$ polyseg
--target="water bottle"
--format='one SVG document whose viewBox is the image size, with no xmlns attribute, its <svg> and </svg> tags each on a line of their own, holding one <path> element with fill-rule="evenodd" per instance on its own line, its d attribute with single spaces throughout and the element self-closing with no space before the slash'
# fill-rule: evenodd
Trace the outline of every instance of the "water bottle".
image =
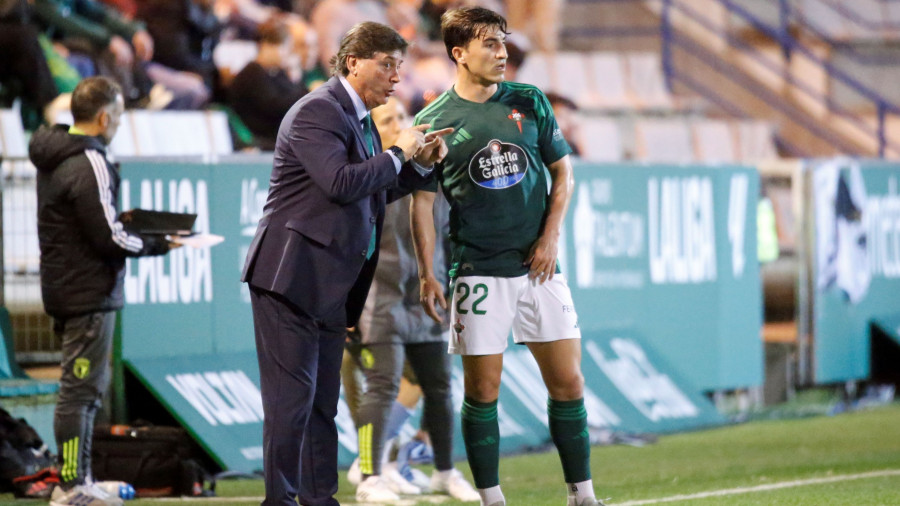
<svg viewBox="0 0 900 506">
<path fill-rule="evenodd" d="M 135 490 L 131 484 L 121 481 L 99 481 L 94 483 L 110 496 L 117 497 L 123 500 L 129 500 L 135 498 Z"/>
</svg>

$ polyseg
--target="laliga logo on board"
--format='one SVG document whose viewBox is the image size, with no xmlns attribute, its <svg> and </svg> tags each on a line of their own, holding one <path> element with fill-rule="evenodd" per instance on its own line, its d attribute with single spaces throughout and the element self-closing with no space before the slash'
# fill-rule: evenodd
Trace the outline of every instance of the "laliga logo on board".
<svg viewBox="0 0 900 506">
<path fill-rule="evenodd" d="M 479 186 L 489 189 L 503 189 L 511 187 L 523 180 L 528 169 L 528 160 L 524 150 L 515 144 L 506 143 L 493 139 L 473 156 L 469 165 L 469 176 Z"/>
</svg>

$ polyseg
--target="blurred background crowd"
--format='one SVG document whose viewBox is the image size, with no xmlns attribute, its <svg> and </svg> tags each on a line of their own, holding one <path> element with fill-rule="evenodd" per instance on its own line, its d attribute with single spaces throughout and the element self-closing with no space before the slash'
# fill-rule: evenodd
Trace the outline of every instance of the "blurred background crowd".
<svg viewBox="0 0 900 506">
<path fill-rule="evenodd" d="M 477 2 L 465 0 L 0 0 L 0 106 L 6 107 L 21 98 L 23 121 L 29 131 L 44 121 L 54 123 L 67 108 L 70 94 L 80 79 L 100 74 L 114 78 L 124 88 L 127 109 L 201 110 L 211 108 L 227 111 L 237 149 L 272 149 L 281 117 L 296 100 L 325 81 L 331 75 L 329 62 L 345 32 L 357 22 L 372 20 L 391 25 L 412 43 L 402 67 L 402 80 L 396 94 L 413 115 L 450 86 L 455 71 L 440 38 L 440 15 L 447 9 Z M 508 79 L 515 80 L 515 73 L 529 50 L 554 51 L 557 44 L 560 0 L 489 0 L 476 3 L 506 14 L 510 23 Z M 564 97 L 554 97 L 556 103 L 574 105 Z"/>
</svg>

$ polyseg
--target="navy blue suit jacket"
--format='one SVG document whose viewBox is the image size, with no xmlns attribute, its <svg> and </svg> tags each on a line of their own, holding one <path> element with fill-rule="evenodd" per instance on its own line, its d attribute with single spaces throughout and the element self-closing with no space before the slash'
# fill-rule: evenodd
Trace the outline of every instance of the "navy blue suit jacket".
<svg viewBox="0 0 900 506">
<path fill-rule="evenodd" d="M 280 126 L 275 147 L 274 162 L 267 201 L 254 238 L 250 245 L 241 279 L 255 287 L 281 294 L 311 317 L 317 319 L 331 318 L 344 305 L 347 326 L 355 325 L 362 310 L 374 273 L 378 252 L 366 259 L 373 227 L 377 230 L 376 244 L 380 243 L 380 236 L 386 203 L 409 193 L 427 182 L 407 161 L 398 176 L 392 156 L 382 152 L 380 136 L 374 131 L 376 156 L 368 155 L 361 125 L 347 91 L 336 77 L 302 98 L 289 110 Z"/>
</svg>

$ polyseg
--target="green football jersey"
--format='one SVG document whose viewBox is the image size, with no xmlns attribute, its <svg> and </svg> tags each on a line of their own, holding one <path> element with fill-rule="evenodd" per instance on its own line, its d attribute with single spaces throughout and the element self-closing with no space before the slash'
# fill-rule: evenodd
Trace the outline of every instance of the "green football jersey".
<svg viewBox="0 0 900 506">
<path fill-rule="evenodd" d="M 436 178 L 429 190 L 436 191 L 439 183 L 450 204 L 451 277 L 474 275 L 512 277 L 526 274 L 529 268 L 523 263 L 542 229 L 549 191 L 546 166 L 572 152 L 557 124 L 548 100 L 537 87 L 519 83 L 501 82 L 495 94 L 483 104 L 462 99 L 452 87 L 416 116 L 416 124 L 431 123 L 431 129 L 455 128 L 446 138 L 449 154 L 436 168 Z"/>
</svg>

